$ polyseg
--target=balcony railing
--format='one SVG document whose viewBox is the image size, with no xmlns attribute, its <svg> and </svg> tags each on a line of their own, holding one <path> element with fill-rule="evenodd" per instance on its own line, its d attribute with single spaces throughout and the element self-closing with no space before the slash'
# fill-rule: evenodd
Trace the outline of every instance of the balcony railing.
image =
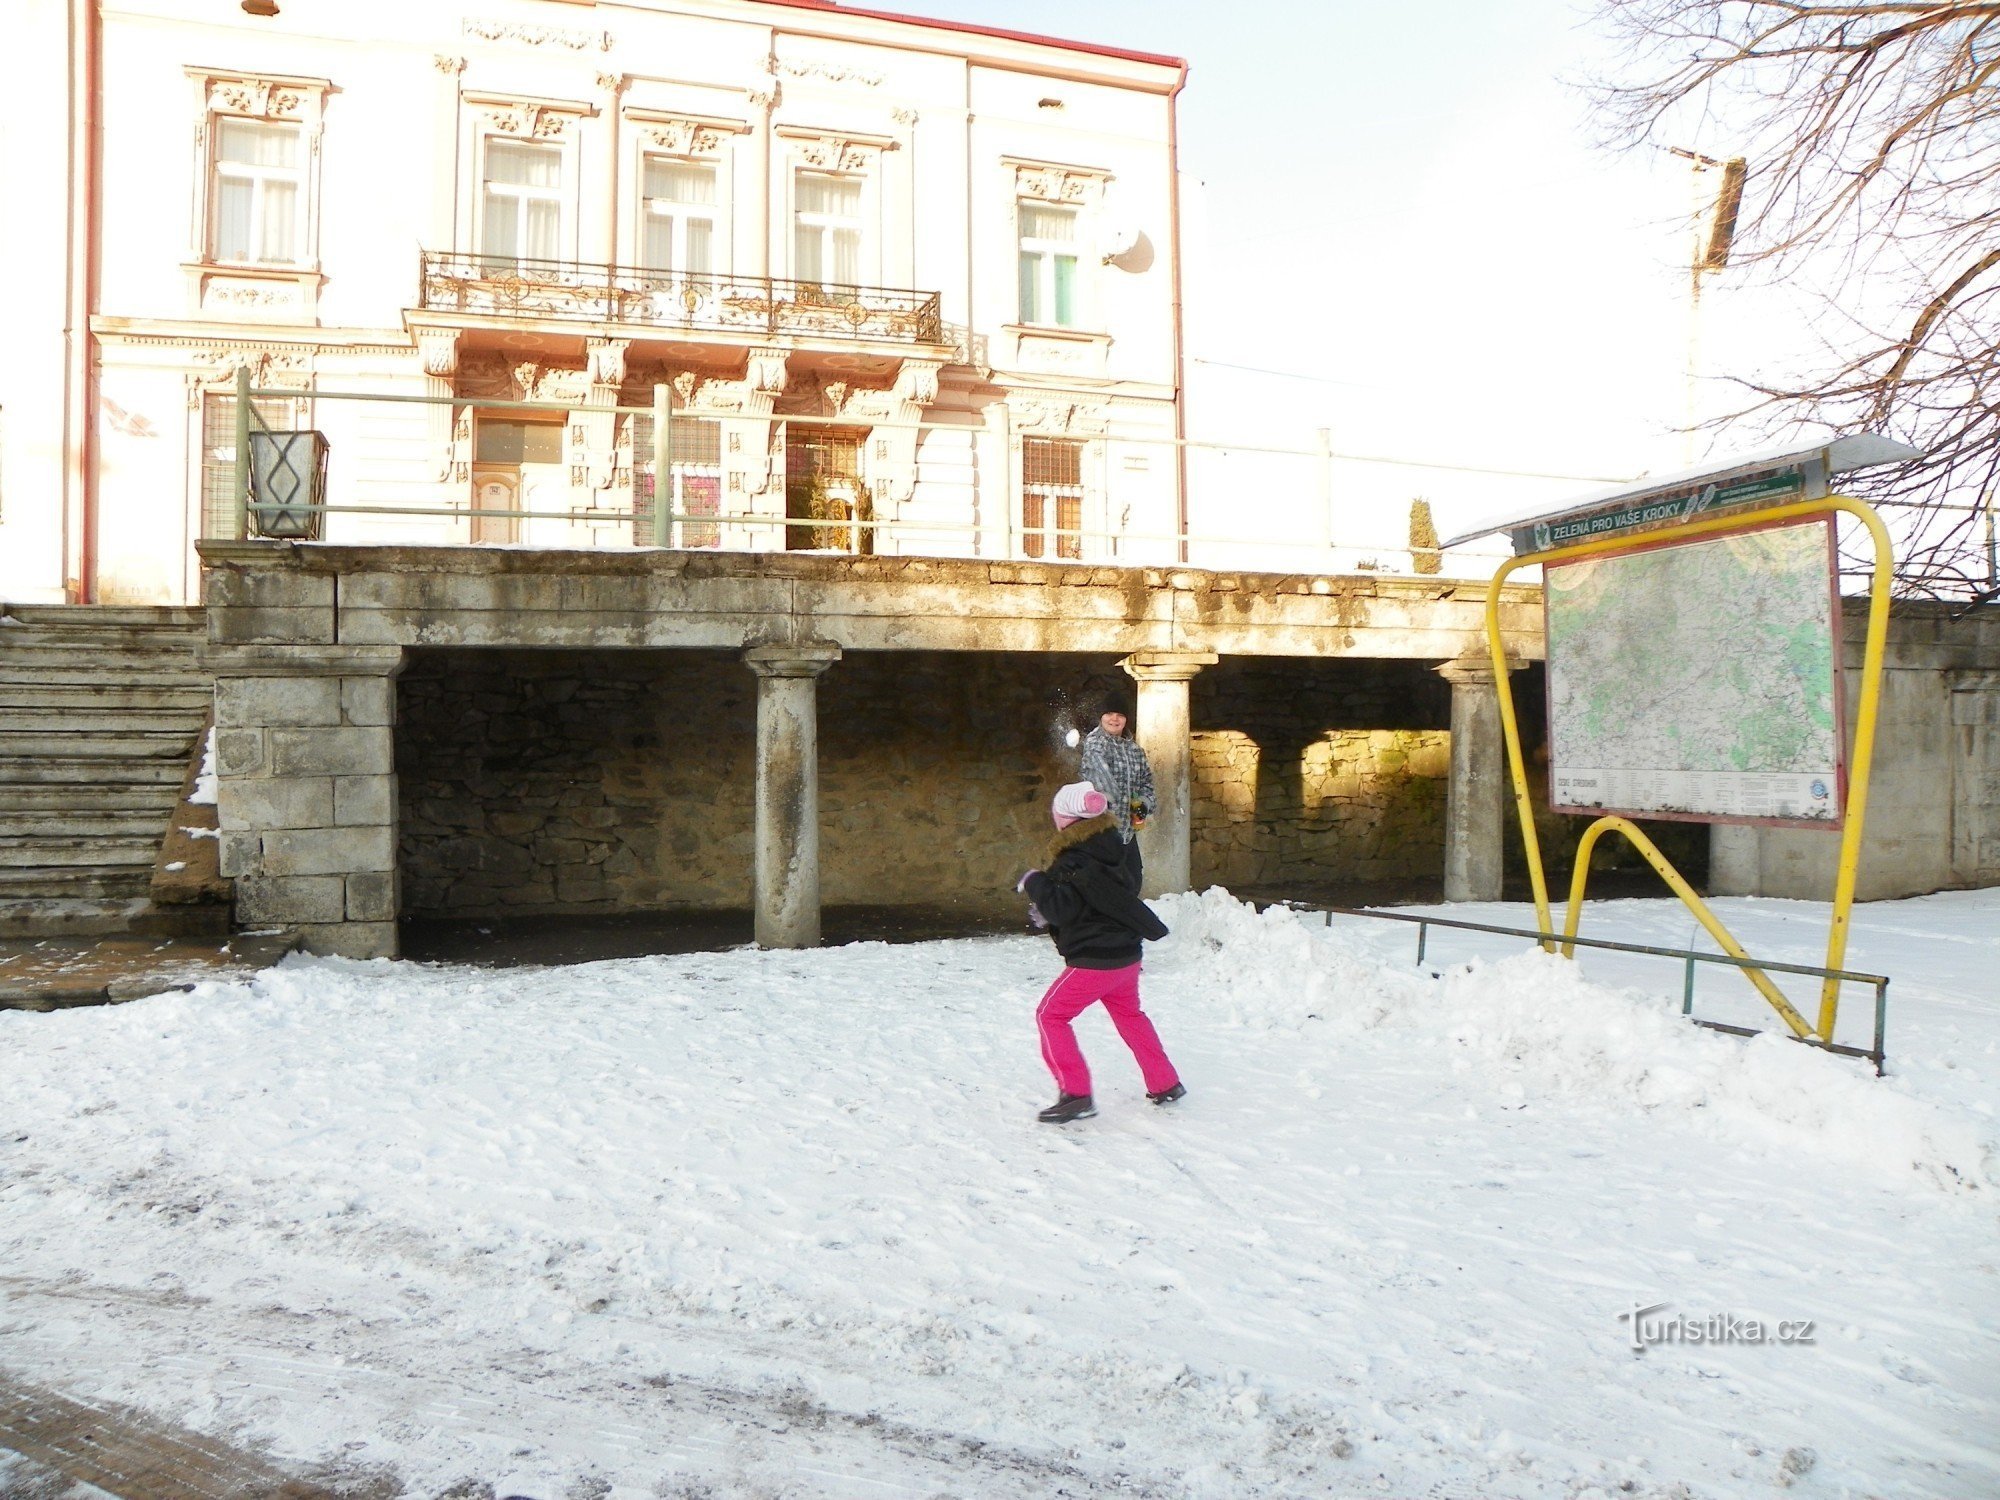
<svg viewBox="0 0 2000 1500">
<path fill-rule="evenodd" d="M 421 309 L 498 317 L 549 318 L 683 331 L 933 344 L 944 342 L 938 293 L 778 278 L 680 273 L 614 265 L 427 251 L 422 254 Z"/>
</svg>

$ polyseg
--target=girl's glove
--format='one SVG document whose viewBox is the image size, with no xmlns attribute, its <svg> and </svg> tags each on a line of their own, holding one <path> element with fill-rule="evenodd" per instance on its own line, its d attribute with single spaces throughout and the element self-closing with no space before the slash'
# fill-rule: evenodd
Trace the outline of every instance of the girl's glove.
<svg viewBox="0 0 2000 1500">
<path fill-rule="evenodd" d="M 1017 882 L 1015 889 L 1017 893 L 1025 890 L 1027 881 L 1031 875 L 1042 873 L 1038 870 L 1031 869 L 1023 874 Z"/>
<path fill-rule="evenodd" d="M 1028 922 L 1031 929 L 1038 931 L 1046 930 L 1049 925 L 1047 918 L 1041 913 L 1036 905 L 1031 901 L 1028 907 Z"/>
</svg>

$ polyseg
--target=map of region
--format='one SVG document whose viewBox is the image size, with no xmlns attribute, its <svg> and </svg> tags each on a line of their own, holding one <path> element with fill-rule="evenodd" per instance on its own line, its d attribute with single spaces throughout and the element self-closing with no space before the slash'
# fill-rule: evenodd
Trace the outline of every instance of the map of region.
<svg viewBox="0 0 2000 1500">
<path fill-rule="evenodd" d="M 1552 806 L 1560 810 L 1837 825 L 1841 817 L 1841 751 L 1836 674 L 1838 626 L 1828 521 L 1813 522 L 1561 564 L 1545 571 Z"/>
</svg>

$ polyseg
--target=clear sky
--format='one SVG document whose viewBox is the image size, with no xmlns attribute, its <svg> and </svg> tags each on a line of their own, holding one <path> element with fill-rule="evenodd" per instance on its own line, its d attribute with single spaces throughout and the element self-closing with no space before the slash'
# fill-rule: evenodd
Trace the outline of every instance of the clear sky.
<svg viewBox="0 0 2000 1500">
<path fill-rule="evenodd" d="M 1191 63 L 1181 114 L 1183 172 L 1200 184 L 1187 203 L 1190 419 L 1196 436 L 1311 444 L 1314 427 L 1330 427 L 1336 452 L 1612 480 L 1683 467 L 1691 456 L 1676 429 L 1687 418 L 1688 268 L 1695 190 L 1688 164 L 1657 151 L 1623 157 L 1596 149 L 1578 79 L 1606 45 L 1586 0 L 1432 0 L 1420 7 L 1338 0 L 1090 0 L 908 0 L 897 9 L 1180 55 Z M 1399 534 L 1410 497 L 1431 498 L 1441 527 L 1599 487 L 1588 479 L 1530 481 L 1344 461 L 1335 468 L 1335 513 L 1362 530 Z M 1728 360 L 1713 294 L 1705 294 L 1703 360 L 1709 375 Z M 1291 380 L 1231 365 L 1314 377 Z"/>
</svg>

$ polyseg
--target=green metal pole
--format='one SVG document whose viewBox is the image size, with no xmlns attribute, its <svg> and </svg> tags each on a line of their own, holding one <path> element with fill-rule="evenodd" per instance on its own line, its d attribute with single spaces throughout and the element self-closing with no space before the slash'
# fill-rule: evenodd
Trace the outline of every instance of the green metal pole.
<svg viewBox="0 0 2000 1500">
<path fill-rule="evenodd" d="M 654 386 L 654 450 L 653 545 L 664 548 L 671 545 L 674 504 L 671 453 L 671 386 L 661 383 Z"/>
<path fill-rule="evenodd" d="M 232 540 L 245 540 L 248 533 L 248 495 L 250 479 L 250 372 L 247 366 L 238 366 L 235 377 L 236 401 L 234 416 L 234 463 L 232 497 Z"/>
</svg>

